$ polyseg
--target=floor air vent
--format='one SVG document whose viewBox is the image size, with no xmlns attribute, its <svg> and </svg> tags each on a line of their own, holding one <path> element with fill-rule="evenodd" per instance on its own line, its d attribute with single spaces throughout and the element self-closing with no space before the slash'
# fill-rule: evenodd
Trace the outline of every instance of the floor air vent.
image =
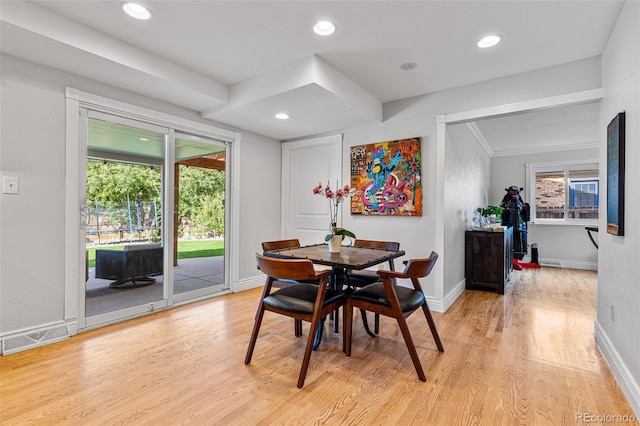
<svg viewBox="0 0 640 426">
<path fill-rule="evenodd" d="M 64 340 L 70 338 L 69 330 L 67 325 L 62 325 L 23 334 L 5 337 L 2 341 L 2 354 L 6 355 L 29 349 L 47 344 Z"/>
</svg>

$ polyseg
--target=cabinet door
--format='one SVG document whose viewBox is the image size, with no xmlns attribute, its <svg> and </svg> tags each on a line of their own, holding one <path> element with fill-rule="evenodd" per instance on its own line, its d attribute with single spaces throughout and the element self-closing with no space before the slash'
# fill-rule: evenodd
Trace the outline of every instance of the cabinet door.
<svg viewBox="0 0 640 426">
<path fill-rule="evenodd" d="M 502 234 L 471 233 L 471 245 L 470 247 L 473 260 L 471 266 L 472 283 L 480 285 L 492 285 L 497 287 L 503 280 L 504 251 L 503 247 Z"/>
</svg>

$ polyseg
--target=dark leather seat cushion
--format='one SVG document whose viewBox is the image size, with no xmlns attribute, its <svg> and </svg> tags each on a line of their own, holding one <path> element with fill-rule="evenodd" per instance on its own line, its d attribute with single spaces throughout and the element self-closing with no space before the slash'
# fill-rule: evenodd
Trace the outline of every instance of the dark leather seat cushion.
<svg viewBox="0 0 640 426">
<path fill-rule="evenodd" d="M 349 295 L 349 297 L 353 299 L 366 301 L 377 304 L 391 306 L 382 283 L 375 283 L 362 288 Z M 415 310 L 423 304 L 425 300 L 424 294 L 416 290 L 401 286 L 396 286 L 395 288 L 398 296 L 399 302 L 403 312 L 407 312 Z"/>
<path fill-rule="evenodd" d="M 280 289 L 264 298 L 263 303 L 276 309 L 284 310 L 292 312 L 307 314 L 312 314 L 315 302 L 317 296 L 318 286 L 313 284 L 300 283 Z M 342 298 L 346 299 L 345 295 L 338 291 L 327 289 L 325 297 L 325 305 Z"/>
<path fill-rule="evenodd" d="M 376 271 L 368 270 L 361 270 L 359 271 L 349 271 L 348 280 L 349 278 L 349 284 L 356 287 L 361 287 L 377 282 L 381 280 L 379 275 L 377 275 Z"/>
</svg>

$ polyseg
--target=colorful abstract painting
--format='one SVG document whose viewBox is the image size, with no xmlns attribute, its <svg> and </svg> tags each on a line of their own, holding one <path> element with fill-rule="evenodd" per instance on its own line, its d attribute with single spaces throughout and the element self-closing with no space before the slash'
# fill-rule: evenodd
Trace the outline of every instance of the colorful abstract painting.
<svg viewBox="0 0 640 426">
<path fill-rule="evenodd" d="M 421 153 L 421 137 L 356 146 L 351 147 L 351 187 L 356 189 L 355 195 L 351 199 L 351 213 L 361 215 L 422 216 Z"/>
</svg>

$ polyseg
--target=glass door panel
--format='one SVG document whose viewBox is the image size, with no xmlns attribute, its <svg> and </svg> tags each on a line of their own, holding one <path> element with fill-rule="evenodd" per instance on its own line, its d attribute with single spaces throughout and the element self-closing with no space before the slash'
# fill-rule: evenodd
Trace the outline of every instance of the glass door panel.
<svg viewBox="0 0 640 426">
<path fill-rule="evenodd" d="M 90 111 L 87 126 L 87 136 L 85 236 L 86 270 L 85 315 L 88 326 L 110 322 L 167 306 L 164 266 L 165 251 L 162 215 L 164 200 L 163 192 L 164 156 L 168 133 L 161 127 L 100 113 Z"/>
<path fill-rule="evenodd" d="M 227 182 L 226 164 L 227 149 L 224 143 L 189 135 L 177 133 L 175 137 L 174 198 L 174 218 L 173 289 L 174 303 L 197 298 L 223 291 L 228 288 L 226 277 L 225 234 L 225 205 Z"/>
</svg>

